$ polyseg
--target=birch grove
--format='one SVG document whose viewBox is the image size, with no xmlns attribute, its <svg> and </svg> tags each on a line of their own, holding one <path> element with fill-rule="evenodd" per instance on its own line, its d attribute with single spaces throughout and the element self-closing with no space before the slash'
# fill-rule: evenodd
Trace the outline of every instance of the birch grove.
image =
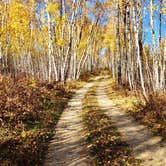
<svg viewBox="0 0 166 166">
<path fill-rule="evenodd" d="M 166 84 L 166 76 L 165 63 L 166 65 L 165 52 L 166 48 L 165 41 L 165 36 L 164 31 L 165 25 L 164 21 L 166 12 L 165 8 L 166 2 L 164 1 L 151 0 L 147 1 L 135 0 L 117 0 L 113 2 L 107 1 L 106 7 L 110 11 L 115 11 L 111 13 L 110 24 L 107 24 L 105 28 L 107 29 L 112 28 L 112 33 L 117 34 L 113 37 L 117 40 L 111 41 L 106 45 L 107 49 L 106 54 L 107 60 L 110 65 L 108 66 L 111 72 L 111 75 L 116 78 L 119 83 L 128 85 L 131 89 L 135 90 L 141 88 L 145 98 L 150 91 L 156 92 L 161 90 L 165 90 Z M 143 24 L 145 24 L 145 18 L 148 23 L 149 22 L 150 27 L 143 27 Z M 159 17 L 158 28 L 156 28 L 157 16 Z M 107 41 L 108 39 L 112 34 L 109 34 L 110 36 L 106 35 L 104 40 Z M 150 35 L 147 37 L 144 30 L 150 32 Z M 111 21 L 117 26 L 110 27 Z M 151 41 L 147 44 L 142 40 L 149 40 Z M 113 48 L 111 42 L 115 43 Z M 148 14 L 149 19 L 146 18 Z M 109 50 L 115 50 L 110 52 Z M 158 15 L 156 16 L 157 11 Z M 107 7 L 109 4 L 109 8 Z"/>
<path fill-rule="evenodd" d="M 64 0 L 58 1 L 44 0 L 46 1 L 20 1 L 12 0 L 8 2 L 4 0 L 0 2 L 1 13 L 0 18 L 0 29 L 1 33 L 0 40 L 0 49 L 1 69 L 0 67 L 1 74 L 8 74 L 14 76 L 21 72 L 29 75 L 51 81 L 52 80 L 59 81 L 74 80 L 79 78 L 82 72 L 87 70 L 86 63 L 92 66 L 96 65 L 91 63 L 93 58 L 94 63 L 98 58 L 100 53 L 99 51 L 101 46 L 97 44 L 99 39 L 94 33 L 98 34 L 101 30 L 101 28 L 98 21 L 91 22 L 89 17 L 87 14 L 89 11 L 88 3 L 84 0 L 75 1 L 75 0 L 68 2 Z M 95 20 L 101 19 L 99 17 Z"/>
<path fill-rule="evenodd" d="M 8 1 L 4 0 L 0 2 L 0 70 L 1 74 L 10 75 L 14 77 L 18 74 L 21 73 L 46 80 L 53 81 L 60 81 L 64 82 L 68 80 L 74 80 L 79 79 L 81 74 L 85 72 L 91 72 L 97 70 L 108 69 L 111 73 L 112 77 L 117 80 L 119 84 L 126 85 L 133 90 L 141 89 L 145 97 L 151 91 L 156 92 L 161 90 L 165 90 L 166 84 L 166 37 L 165 30 L 166 0 L 148 0 L 144 1 L 140 0 L 106 0 L 102 2 L 98 1 L 76 0 L 66 1 L 68 0 L 50 0 L 38 1 L 32 0 L 26 1 L 12 0 Z M 104 56 L 101 55 L 102 49 L 105 50 Z"/>
</svg>

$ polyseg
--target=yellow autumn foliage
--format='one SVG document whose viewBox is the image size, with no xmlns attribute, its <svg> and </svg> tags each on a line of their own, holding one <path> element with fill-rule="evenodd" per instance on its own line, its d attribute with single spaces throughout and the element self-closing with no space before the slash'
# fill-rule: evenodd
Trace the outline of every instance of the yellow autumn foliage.
<svg viewBox="0 0 166 166">
<path fill-rule="evenodd" d="M 27 133 L 24 129 L 21 133 L 21 137 L 24 138 L 26 138 L 27 134 Z"/>
<path fill-rule="evenodd" d="M 166 8 L 163 8 L 162 10 L 162 14 L 166 15 Z"/>
<path fill-rule="evenodd" d="M 58 39 L 56 42 L 57 47 L 58 46 L 62 46 L 66 44 L 64 43 L 66 43 L 64 39 L 60 38 L 62 39 Z"/>
<path fill-rule="evenodd" d="M 52 14 L 56 13 L 59 9 L 58 5 L 55 3 L 49 3 L 47 6 L 47 10 L 46 8 L 47 12 L 50 12 L 48 13 Z"/>
<path fill-rule="evenodd" d="M 5 23 L 5 25 L 0 28 L 1 38 L 0 37 L 0 42 L 5 43 L 6 37 L 7 35 L 8 37 L 8 44 L 10 44 L 11 42 L 10 49 L 11 50 L 15 52 L 18 52 L 23 45 L 25 46 L 28 45 L 30 41 L 30 12 L 27 6 L 20 1 L 12 0 L 8 5 L 8 9 L 6 14 L 8 15 L 8 19 Z M 3 8 L 3 3 L 1 6 L 2 10 Z M 20 41 L 20 40 L 22 40 L 21 44 Z M 26 42 L 26 45 L 25 44 Z"/>
</svg>

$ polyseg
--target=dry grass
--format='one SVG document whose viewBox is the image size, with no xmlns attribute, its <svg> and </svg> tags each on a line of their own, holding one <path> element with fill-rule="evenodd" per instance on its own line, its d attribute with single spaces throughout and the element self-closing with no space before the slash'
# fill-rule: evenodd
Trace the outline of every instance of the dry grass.
<svg viewBox="0 0 166 166">
<path fill-rule="evenodd" d="M 136 103 L 140 100 L 135 96 L 134 92 L 130 91 L 130 90 L 119 85 L 114 81 L 111 79 L 109 79 L 106 83 L 107 88 L 106 90 L 107 94 L 112 101 L 118 106 L 127 111 L 128 110 L 134 107 L 135 103 Z"/>
<path fill-rule="evenodd" d="M 137 96 L 132 92 L 124 87 L 117 85 L 117 83 L 110 79 L 106 84 L 108 88 L 106 89 L 107 94 L 112 101 L 118 106 L 126 111 L 130 114 L 135 117 L 135 119 L 148 126 L 153 132 L 166 138 L 166 95 L 162 92 L 155 94 L 150 94 L 147 101 L 143 100 L 144 99 Z"/>
<path fill-rule="evenodd" d="M 164 139 L 166 139 L 166 95 L 162 93 L 157 93 L 159 94 L 155 94 L 149 95 L 147 102 L 142 102 L 140 101 L 136 103 L 132 112 L 130 109 L 130 113 L 140 121 L 146 125 L 150 127 L 150 128 L 155 134 L 163 136 Z"/>
</svg>

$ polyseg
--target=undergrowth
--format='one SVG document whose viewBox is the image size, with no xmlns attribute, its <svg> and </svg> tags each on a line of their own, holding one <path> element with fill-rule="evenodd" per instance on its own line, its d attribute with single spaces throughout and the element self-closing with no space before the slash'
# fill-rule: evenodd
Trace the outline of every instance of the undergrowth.
<svg viewBox="0 0 166 166">
<path fill-rule="evenodd" d="M 165 139 L 166 139 L 166 95 L 162 93 L 156 93 L 158 94 L 153 94 L 149 95 L 148 100 L 145 102 L 140 101 L 135 104 L 133 109 L 131 110 L 130 108 L 130 112 L 135 118 L 140 121 L 151 128 L 151 129 L 155 134 L 160 135 Z"/>
<path fill-rule="evenodd" d="M 54 128 L 62 112 L 66 106 L 69 99 L 72 95 L 75 89 L 81 86 L 81 82 L 77 82 L 67 83 L 65 86 L 59 83 L 49 83 L 44 81 L 23 77 L 18 77 L 14 79 L 5 76 L 1 76 L 0 79 L 0 165 L 3 166 L 11 165 L 24 166 L 42 165 L 43 163 L 44 155 L 46 151 L 49 140 L 53 134 Z"/>
<path fill-rule="evenodd" d="M 166 138 L 166 96 L 163 92 L 159 92 L 155 94 L 152 94 L 154 93 L 148 95 L 147 101 L 146 101 L 142 98 L 140 96 L 136 96 L 133 92 L 128 89 L 124 87 L 119 85 L 115 82 L 110 79 L 106 84 L 107 88 L 106 92 L 110 99 L 118 106 L 126 111 L 133 116 L 137 120 L 145 125 L 147 125 L 155 134 L 160 135 L 164 138 Z"/>
</svg>

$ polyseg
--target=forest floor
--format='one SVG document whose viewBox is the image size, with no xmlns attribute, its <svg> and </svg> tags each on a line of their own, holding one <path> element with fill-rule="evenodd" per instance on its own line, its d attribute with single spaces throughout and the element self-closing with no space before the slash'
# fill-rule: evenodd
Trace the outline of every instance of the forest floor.
<svg viewBox="0 0 166 166">
<path fill-rule="evenodd" d="M 68 106 L 63 113 L 56 128 L 56 132 L 54 138 L 51 142 L 45 164 L 49 166 L 57 165 L 61 166 L 70 165 L 116 165 L 123 166 L 127 165 L 162 166 L 166 166 L 166 145 L 161 136 L 156 136 L 144 125 L 138 122 L 126 112 L 123 108 L 118 106 L 117 103 L 110 99 L 111 90 L 107 76 L 105 79 L 99 77 L 87 84 L 76 93 L 74 97 L 70 101 Z M 136 100 L 133 96 L 132 102 Z M 130 101 L 126 104 L 131 105 Z"/>
<path fill-rule="evenodd" d="M 3 77 L 0 80 L 0 166 L 5 166 L 9 165 L 16 166 L 28 165 L 62 166 L 83 165 L 120 166 L 166 166 L 166 102 L 164 94 L 150 96 L 147 102 L 125 87 L 120 86 L 109 77 L 107 76 L 92 77 L 86 76 L 83 81 L 71 82 L 65 85 L 57 83 L 49 83 L 27 78 L 20 78 L 13 80 L 11 78 Z"/>
<path fill-rule="evenodd" d="M 55 82 L 48 83 L 47 81 L 37 80 L 32 78 L 28 78 L 20 75 L 14 79 L 9 77 L 4 76 L 0 76 L 0 166 L 9 166 L 7 165 L 16 166 L 43 165 L 44 156 L 47 151 L 49 140 L 52 138 L 55 127 L 63 111 L 67 106 L 69 99 L 75 94 L 76 90 L 80 88 L 86 84 L 86 80 L 89 76 L 86 77 L 85 81 L 79 80 L 81 81 L 74 81 L 66 83 L 65 85 L 61 83 L 53 83 Z"/>
</svg>

